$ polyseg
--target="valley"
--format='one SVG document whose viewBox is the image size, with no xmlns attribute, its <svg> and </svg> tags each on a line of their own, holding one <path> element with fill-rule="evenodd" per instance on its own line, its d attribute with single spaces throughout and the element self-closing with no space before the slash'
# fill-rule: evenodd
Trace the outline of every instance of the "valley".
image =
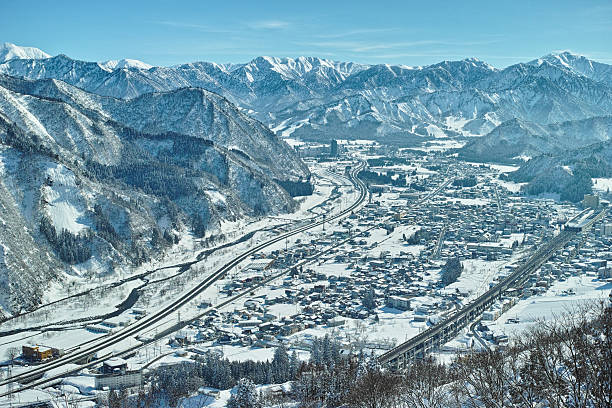
<svg viewBox="0 0 612 408">
<path fill-rule="evenodd" d="M 296 406 L 308 387 L 326 389 L 326 399 L 311 406 L 363 406 L 356 402 L 335 404 L 332 393 L 346 373 L 357 382 L 375 378 L 396 379 L 425 364 L 429 370 L 447 370 L 479 356 L 506 357 L 548 321 L 557 321 L 559 315 L 583 307 L 601 304 L 607 312 L 612 291 L 612 216 L 609 212 L 612 181 L 612 66 L 565 50 L 499 68 L 473 57 L 421 65 L 345 62 L 316 57 L 256 57 L 241 63 L 193 62 L 161 67 L 132 59 L 82 60 L 6 43 L 0 47 L 0 356 L 0 404 L 19 407 L 123 407 L 112 398 L 134 402 L 151 393 L 160 407 L 229 407 L 245 381 L 255 381 L 266 406 Z M 435 390 L 462 383 L 459 378 L 445 379 Z"/>
</svg>

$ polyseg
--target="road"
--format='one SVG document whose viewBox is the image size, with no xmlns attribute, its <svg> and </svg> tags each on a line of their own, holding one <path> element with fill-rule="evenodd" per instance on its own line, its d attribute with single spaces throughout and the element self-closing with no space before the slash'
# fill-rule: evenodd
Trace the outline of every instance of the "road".
<svg viewBox="0 0 612 408">
<path fill-rule="evenodd" d="M 253 247 L 230 260 L 193 288 L 181 295 L 175 300 L 158 311 L 143 318 L 131 325 L 113 334 L 89 343 L 85 346 L 50 362 L 36 366 L 29 370 L 0 381 L 0 386 L 13 382 L 26 382 L 38 378 L 51 369 L 56 369 L 65 365 L 88 359 L 96 353 L 119 343 L 124 340 L 134 337 L 161 321 L 187 304 L 242 262 L 254 254 L 285 239 L 330 222 L 342 219 L 350 215 L 364 203 L 367 197 L 367 189 L 364 183 L 357 178 L 357 174 L 366 166 L 363 162 L 351 169 L 349 178 L 359 193 L 357 200 L 338 214 L 319 220 L 315 219 L 310 223 L 281 234 Z M 46 383 L 49 379 L 42 379 L 12 391 L 14 393 Z M 7 396 L 8 392 L 0 393 L 0 397 Z"/>
<path fill-rule="evenodd" d="M 96 353 L 120 342 L 128 338 L 135 337 L 145 331 L 154 329 L 157 324 L 204 291 L 241 262 L 258 251 L 294 235 L 327 223 L 344 218 L 357 210 L 366 200 L 369 194 L 366 186 L 356 175 L 365 167 L 365 163 L 361 163 L 350 171 L 349 177 L 354 186 L 359 190 L 359 198 L 347 208 L 334 216 L 318 221 L 313 217 L 312 222 L 277 236 L 243 253 L 227 263 L 193 289 L 185 293 L 178 299 L 160 311 L 146 317 L 119 332 L 106 337 L 85 343 L 77 350 L 60 358 L 38 366 L 28 371 L 0 381 L 0 386 L 13 381 L 29 383 L 11 391 L 14 393 L 60 381 L 62 377 L 79 371 L 84 368 L 96 366 L 114 355 L 110 353 L 73 368 L 43 379 L 36 379 L 49 370 L 54 369 L 70 363 L 75 363 L 92 356 Z M 191 322 L 208 314 L 213 310 L 222 308 L 264 286 L 290 271 L 286 270 L 281 272 L 205 311 L 192 319 L 179 323 L 159 334 L 157 338 L 162 337 L 178 330 Z M 294 268 L 312 262 L 339 246 L 343 245 L 364 232 L 363 231 L 322 250 L 292 266 Z M 422 204 L 440 192 L 452 182 L 454 178 L 449 178 L 408 207 L 412 207 Z M 115 356 L 126 355 L 139 349 L 143 345 L 138 345 L 122 351 Z M 377 228 L 377 226 L 372 226 L 365 231 Z M 6 393 L 0 393 L 0 397 L 6 397 Z"/>
<path fill-rule="evenodd" d="M 438 324 L 422 332 L 391 350 L 378 357 L 379 362 L 399 369 L 406 365 L 407 361 L 427 353 L 430 349 L 439 347 L 453 338 L 465 327 L 498 299 L 502 296 L 507 289 L 520 286 L 548 260 L 553 256 L 555 252 L 562 248 L 577 235 L 578 231 L 565 229 L 536 250 L 529 259 L 508 276 L 475 300 Z M 596 222 L 605 216 L 607 209 L 603 209 L 586 224 L 582 231 L 586 231 Z"/>
</svg>

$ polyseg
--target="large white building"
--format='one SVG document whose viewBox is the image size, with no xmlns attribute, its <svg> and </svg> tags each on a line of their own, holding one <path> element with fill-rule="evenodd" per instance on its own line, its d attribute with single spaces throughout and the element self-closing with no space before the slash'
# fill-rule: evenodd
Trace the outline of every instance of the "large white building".
<svg viewBox="0 0 612 408">
<path fill-rule="evenodd" d="M 95 385 L 96 389 L 102 389 L 106 388 L 111 389 L 120 389 L 132 387 L 137 387 L 142 385 L 142 373 L 139 369 L 134 371 L 127 371 L 123 373 L 113 374 L 101 374 L 95 376 Z"/>
</svg>

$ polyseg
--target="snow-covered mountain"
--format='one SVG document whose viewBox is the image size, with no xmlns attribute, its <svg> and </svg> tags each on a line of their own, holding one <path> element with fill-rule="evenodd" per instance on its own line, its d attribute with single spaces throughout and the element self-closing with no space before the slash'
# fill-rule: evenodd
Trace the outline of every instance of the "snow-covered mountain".
<svg viewBox="0 0 612 408">
<path fill-rule="evenodd" d="M 119 60 L 110 60 L 103 62 L 98 63 L 103 67 L 110 71 L 117 69 L 129 69 L 131 68 L 147 70 L 153 67 L 153 66 L 138 60 L 130 59 L 123 59 Z"/>
<path fill-rule="evenodd" d="M 459 150 L 459 156 L 469 160 L 486 161 L 519 161 L 545 154 L 558 154 L 564 151 L 588 146 L 604 141 L 612 140 L 612 116 L 605 116 L 543 125 L 518 119 L 512 119 L 501 124 L 484 137 L 471 139 L 464 147 Z"/>
<path fill-rule="evenodd" d="M 517 119 L 543 125 L 612 114 L 611 66 L 569 53 L 558 53 L 525 63 L 517 64 L 500 70 L 474 58 L 458 61 L 447 61 L 423 67 L 394 66 L 386 64 L 370 65 L 336 62 L 314 57 L 287 58 L 259 57 L 245 64 L 224 64 L 198 62 L 169 67 L 152 67 L 135 64 L 112 65 L 74 60 L 64 55 L 41 60 L 17 59 L 0 64 L 0 72 L 30 79 L 52 78 L 61 80 L 93 93 L 130 100 L 146 93 L 167 91 L 187 87 L 197 87 L 221 94 L 249 114 L 283 135 L 295 134 L 305 138 L 328 138 L 330 134 L 353 138 L 377 138 L 403 141 L 432 137 L 485 135 L 504 122 Z"/>
<path fill-rule="evenodd" d="M 577 201 L 582 200 L 584 194 L 592 193 L 592 178 L 612 178 L 612 140 L 608 140 L 586 146 L 564 150 L 554 154 L 543 154 L 533 158 L 526 162 L 516 171 L 507 175 L 512 181 L 527 183 L 523 188 L 526 193 L 536 195 L 542 193 L 559 193 L 562 200 Z"/>
<path fill-rule="evenodd" d="M 0 307 L 8 313 L 39 302 L 47 281 L 61 280 L 61 270 L 111 270 L 113 265 L 137 263 L 167 248 L 181 230 L 200 233 L 225 220 L 251 215 L 291 211 L 295 204 L 290 195 L 308 184 L 309 172 L 293 151 L 274 134 L 320 140 L 332 138 L 373 138 L 404 145 L 432 138 L 470 138 L 459 154 L 468 159 L 505 161 L 533 157 L 512 178 L 530 183 L 531 192 L 560 190 L 572 198 L 580 195 L 573 187 L 596 169 L 611 170 L 609 149 L 612 126 L 612 67 L 568 52 L 551 54 L 536 60 L 499 69 L 473 58 L 418 67 L 385 64 L 367 65 L 308 57 L 289 58 L 259 57 L 241 65 L 195 62 L 169 67 L 157 67 L 129 59 L 98 62 L 77 61 L 65 55 L 50 56 L 38 49 L 5 44 L 0 50 Z M 26 301 L 16 293 L 27 293 Z"/>
<path fill-rule="evenodd" d="M 187 232 L 201 235 L 223 221 L 241 217 L 293 211 L 295 203 L 291 197 L 292 188 L 308 181 L 309 171 L 288 145 L 279 139 L 264 125 L 243 113 L 222 96 L 201 89 L 185 88 L 163 93 L 154 93 L 127 100 L 92 94 L 56 79 L 28 80 L 0 75 L 0 290 L 0 312 L 9 313 L 38 304 L 49 282 L 62 280 L 62 271 L 112 271 L 116 266 L 138 263 L 163 252 L 181 234 Z"/>
<path fill-rule="evenodd" d="M 31 47 L 24 47 L 18 46 L 14 44 L 6 42 L 0 45 L 0 62 L 5 62 L 14 59 L 42 59 L 49 58 L 50 55 L 37 48 Z"/>
<path fill-rule="evenodd" d="M 610 87 L 612 84 L 612 66 L 607 64 L 600 63 L 589 59 L 584 56 L 572 53 L 568 51 L 557 53 L 553 53 L 538 59 L 530 62 L 533 65 L 541 65 L 544 61 L 554 65 L 568 69 L 578 74 L 580 74 L 597 81 L 606 83 Z"/>
</svg>

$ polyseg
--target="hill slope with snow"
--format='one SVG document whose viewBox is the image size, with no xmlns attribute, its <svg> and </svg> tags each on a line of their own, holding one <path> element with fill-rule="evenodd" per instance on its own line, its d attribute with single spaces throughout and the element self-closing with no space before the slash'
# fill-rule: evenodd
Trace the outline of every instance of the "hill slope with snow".
<svg viewBox="0 0 612 408">
<path fill-rule="evenodd" d="M 303 138 L 326 139 L 331 134 L 352 138 L 390 138 L 397 141 L 439 137 L 485 135 L 504 122 L 515 119 L 543 125 L 612 114 L 611 66 L 569 53 L 547 55 L 537 60 L 498 69 L 473 58 L 460 61 L 447 61 L 423 67 L 396 66 L 385 64 L 371 65 L 337 62 L 314 57 L 285 58 L 259 57 L 243 64 L 224 64 L 198 62 L 169 67 L 151 67 L 140 63 L 106 64 L 74 60 L 64 55 L 45 59 L 14 59 L 0 64 L 0 72 L 29 79 L 58 79 L 96 94 L 124 99 L 132 99 L 147 93 L 162 92 L 189 87 L 202 88 L 222 95 L 248 113 L 283 135 L 295 134 Z"/>
<path fill-rule="evenodd" d="M 290 147 L 259 122 L 245 115 L 223 97 L 201 89 L 186 88 L 164 93 L 147 94 L 129 101 L 92 94 L 57 80 L 27 80 L 0 75 L 0 205 L 3 210 L 0 215 L 0 312 L 9 313 L 38 304 L 49 282 L 62 282 L 62 271 L 73 273 L 105 273 L 123 265 L 137 264 L 163 253 L 181 235 L 189 232 L 200 237 L 207 231 L 214 231 L 221 222 L 251 216 L 291 212 L 296 208 L 291 195 L 282 185 L 308 181 L 310 172 Z M 24 298 L 23 293 L 33 294 Z"/>
</svg>

